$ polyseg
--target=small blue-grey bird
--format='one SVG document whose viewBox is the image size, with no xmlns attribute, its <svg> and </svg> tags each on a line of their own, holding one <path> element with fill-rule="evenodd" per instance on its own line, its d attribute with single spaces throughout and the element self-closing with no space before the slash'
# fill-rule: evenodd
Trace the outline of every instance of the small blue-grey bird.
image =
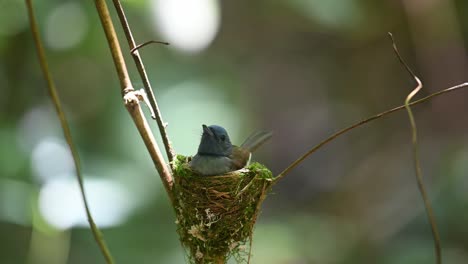
<svg viewBox="0 0 468 264">
<path fill-rule="evenodd" d="M 223 127 L 215 125 L 207 126 L 202 124 L 203 132 L 197 154 L 192 159 L 190 163 L 191 169 L 197 173 L 204 176 L 222 175 L 228 172 L 238 170 L 245 167 L 250 160 L 251 154 L 254 151 L 264 143 L 272 136 L 271 132 L 260 131 L 252 134 L 248 137 L 240 147 L 232 145 L 227 132 Z"/>
</svg>

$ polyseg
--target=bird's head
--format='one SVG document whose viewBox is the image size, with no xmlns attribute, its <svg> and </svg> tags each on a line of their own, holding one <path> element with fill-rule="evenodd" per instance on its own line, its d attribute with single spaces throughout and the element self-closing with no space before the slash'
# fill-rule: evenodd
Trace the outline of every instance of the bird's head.
<svg viewBox="0 0 468 264">
<path fill-rule="evenodd" d="M 225 156 L 229 156 L 232 152 L 232 145 L 229 137 L 227 131 L 223 127 L 216 125 L 207 126 L 202 124 L 203 132 L 200 144 L 198 150 L 198 154 L 202 155 Z"/>
</svg>

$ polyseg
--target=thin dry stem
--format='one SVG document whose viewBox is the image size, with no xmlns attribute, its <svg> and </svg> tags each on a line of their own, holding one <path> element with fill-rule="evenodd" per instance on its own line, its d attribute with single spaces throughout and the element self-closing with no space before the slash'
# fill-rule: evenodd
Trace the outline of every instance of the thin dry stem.
<svg viewBox="0 0 468 264">
<path fill-rule="evenodd" d="M 411 127 L 412 133 L 413 157 L 415 166 L 416 178 L 419 190 L 421 194 L 425 207 L 428 219 L 430 224 L 434 242 L 435 253 L 436 257 L 436 264 L 442 264 L 441 244 L 440 237 L 430 200 L 427 193 L 422 176 L 422 170 L 420 164 L 418 145 L 417 127 L 416 124 L 415 119 L 410 106 L 410 103 L 413 97 L 422 89 L 423 85 L 419 78 L 416 76 L 404 60 L 400 54 L 397 47 L 392 34 L 388 33 L 392 43 L 394 51 L 401 64 L 402 64 L 410 75 L 415 81 L 417 85 L 408 95 L 405 101 L 405 107 L 407 111 Z"/>
<path fill-rule="evenodd" d="M 53 80 L 48 65 L 36 21 L 31 0 L 26 0 L 27 9 L 30 22 L 30 26 L 33 36 L 41 68 L 44 76 L 47 82 L 49 95 L 52 101 L 61 124 L 65 138 L 70 150 L 75 166 L 75 171 L 84 205 L 87 218 L 91 228 L 92 233 L 107 263 L 111 264 L 114 263 L 111 254 L 99 229 L 95 223 L 89 208 L 89 206 L 84 188 L 84 184 L 83 180 L 78 152 L 74 144 L 69 126 L 66 118 Z"/>
<path fill-rule="evenodd" d="M 154 112 L 153 119 L 155 119 L 157 123 L 160 133 L 165 149 L 169 162 L 172 162 L 174 158 L 174 152 L 167 134 L 166 128 L 167 124 L 163 120 L 162 116 L 150 83 L 141 57 L 137 47 L 128 22 L 125 15 L 123 8 L 119 0 L 113 0 L 114 5 L 125 33 L 131 53 L 141 78 L 143 82 L 144 88 L 149 100 L 151 106 Z"/>
<path fill-rule="evenodd" d="M 105 0 L 95 0 L 95 4 L 107 39 L 113 60 L 116 68 L 120 83 L 122 95 L 125 95 L 126 92 L 133 90 L 133 86 L 132 86 L 126 65 L 123 56 L 118 39 L 116 35 L 114 27 Z"/>
<path fill-rule="evenodd" d="M 136 52 L 138 50 L 150 44 L 158 44 L 169 45 L 169 43 L 168 42 L 164 42 L 160 41 L 159 41 L 152 40 L 145 42 L 134 47 L 135 48 L 130 49 L 130 51 L 132 54 Z"/>
<path fill-rule="evenodd" d="M 400 110 L 405 109 L 405 105 L 402 105 L 386 111 L 385 111 L 360 121 L 343 129 L 338 131 L 316 145 L 292 163 L 285 169 L 273 179 L 275 185 L 280 179 L 283 179 L 287 175 L 296 167 L 308 157 L 315 152 L 338 137 L 354 129 L 370 122 L 376 119 L 378 119 Z M 468 82 L 467 82 L 436 92 L 425 97 L 421 99 L 411 102 L 408 106 L 414 106 L 429 100 L 435 97 L 440 95 L 458 90 L 463 88 L 468 87 Z"/>
</svg>

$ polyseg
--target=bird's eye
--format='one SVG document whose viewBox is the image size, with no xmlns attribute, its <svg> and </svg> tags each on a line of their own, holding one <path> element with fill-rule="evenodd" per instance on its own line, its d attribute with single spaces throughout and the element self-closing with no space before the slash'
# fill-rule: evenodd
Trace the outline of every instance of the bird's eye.
<svg viewBox="0 0 468 264">
<path fill-rule="evenodd" d="M 225 135 L 221 135 L 220 137 L 221 141 L 225 141 L 226 138 Z"/>
</svg>

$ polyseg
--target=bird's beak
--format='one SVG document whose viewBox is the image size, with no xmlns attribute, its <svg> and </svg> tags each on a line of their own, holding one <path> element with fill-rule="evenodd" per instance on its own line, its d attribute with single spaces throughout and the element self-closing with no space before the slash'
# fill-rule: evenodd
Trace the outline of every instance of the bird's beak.
<svg viewBox="0 0 468 264">
<path fill-rule="evenodd" d="M 202 125 L 203 129 L 204 133 L 205 133 L 211 136 L 214 136 L 214 133 L 204 124 Z"/>
</svg>

